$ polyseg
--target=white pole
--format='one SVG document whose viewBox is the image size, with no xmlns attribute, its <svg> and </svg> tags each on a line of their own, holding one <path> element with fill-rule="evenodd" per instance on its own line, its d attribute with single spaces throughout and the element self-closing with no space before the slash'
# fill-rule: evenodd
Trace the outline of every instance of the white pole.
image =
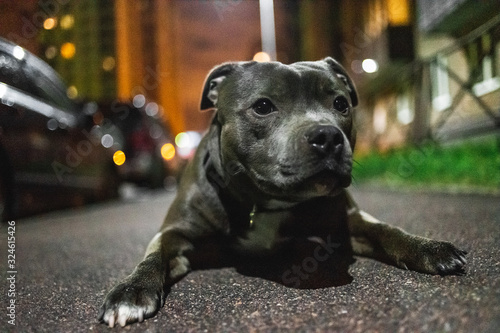
<svg viewBox="0 0 500 333">
<path fill-rule="evenodd" d="M 274 11 L 274 7 L 273 0 L 259 0 L 260 10 L 261 33 L 262 51 L 268 54 L 273 61 L 277 60 L 276 55 L 275 26 Z"/>
</svg>

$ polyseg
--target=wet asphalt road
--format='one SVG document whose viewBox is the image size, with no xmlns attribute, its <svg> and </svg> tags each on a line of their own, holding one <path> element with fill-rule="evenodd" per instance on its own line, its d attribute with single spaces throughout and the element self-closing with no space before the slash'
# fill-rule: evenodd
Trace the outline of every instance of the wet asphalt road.
<svg viewBox="0 0 500 333">
<path fill-rule="evenodd" d="M 500 196 L 454 195 L 392 192 L 357 188 L 353 193 L 361 207 L 375 216 L 417 234 L 451 241 L 468 252 L 467 276 L 438 277 L 401 270 L 372 260 L 359 258 L 347 268 L 350 280 L 320 289 L 295 289 L 263 278 L 246 275 L 233 268 L 206 269 L 193 272 L 173 287 L 158 315 L 139 324 L 114 331 L 141 332 L 221 332 L 271 331 L 412 332 L 498 332 L 500 328 Z M 15 293 L 16 309 L 15 326 L 8 324 L 8 283 L 5 265 L 7 254 L 7 228 L 2 224 L 0 243 L 2 257 L 1 288 L 0 332 L 106 332 L 112 330 L 97 322 L 97 314 L 105 293 L 119 280 L 129 274 L 141 258 L 149 241 L 156 232 L 173 197 L 167 193 L 153 193 L 131 200 L 98 205 L 74 211 L 58 212 L 39 217 L 16 221 L 15 237 L 16 273 Z"/>
</svg>

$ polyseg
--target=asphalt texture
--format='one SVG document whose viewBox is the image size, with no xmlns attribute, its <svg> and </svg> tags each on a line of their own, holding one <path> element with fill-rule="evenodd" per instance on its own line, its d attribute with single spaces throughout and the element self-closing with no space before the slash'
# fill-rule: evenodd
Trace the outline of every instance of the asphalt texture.
<svg viewBox="0 0 500 333">
<path fill-rule="evenodd" d="M 286 286 L 270 279 L 243 273 L 233 267 L 211 268 L 194 271 L 172 287 L 164 306 L 155 317 L 126 327 L 110 329 L 97 321 L 98 312 L 106 292 L 116 283 L 130 273 L 142 257 L 149 240 L 156 234 L 174 194 L 160 193 L 148 194 L 133 200 L 102 204 L 74 211 L 59 212 L 22 220 L 15 221 L 15 287 L 10 284 L 5 264 L 7 255 L 7 228 L 2 224 L 0 244 L 2 254 L 0 332 L 106 332 L 111 331 L 144 332 L 262 332 L 296 331 L 317 332 L 500 332 L 500 196 L 456 195 L 433 193 L 395 192 L 356 188 L 351 191 L 361 207 L 375 216 L 416 234 L 450 241 L 468 252 L 467 274 L 463 276 L 432 276 L 399 269 L 370 259 L 358 258 L 348 266 L 346 279 L 316 288 L 308 284 L 315 274 L 315 264 L 309 260 L 298 279 L 303 284 L 297 288 Z M 15 326 L 9 324 L 7 302 L 15 298 Z M 15 297 L 6 297 L 13 286 Z"/>
</svg>

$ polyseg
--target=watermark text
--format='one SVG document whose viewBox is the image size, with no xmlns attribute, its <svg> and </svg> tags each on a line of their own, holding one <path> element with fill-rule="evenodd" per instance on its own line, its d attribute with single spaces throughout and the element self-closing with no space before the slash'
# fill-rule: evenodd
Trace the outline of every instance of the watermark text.
<svg viewBox="0 0 500 333">
<path fill-rule="evenodd" d="M 16 325 L 16 298 L 17 292 L 16 283 L 17 277 L 16 254 L 16 234 L 15 221 L 9 221 L 7 229 L 7 276 L 6 280 L 7 286 L 7 305 L 6 309 L 7 323 L 10 325 Z"/>
</svg>

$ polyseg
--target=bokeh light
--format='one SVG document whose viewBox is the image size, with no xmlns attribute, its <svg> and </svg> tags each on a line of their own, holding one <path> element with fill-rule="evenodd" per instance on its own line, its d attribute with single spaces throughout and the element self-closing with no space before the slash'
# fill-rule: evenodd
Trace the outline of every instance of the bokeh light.
<svg viewBox="0 0 500 333">
<path fill-rule="evenodd" d="M 270 55 L 265 52 L 259 52 L 254 55 L 253 60 L 259 62 L 267 62 L 271 61 L 271 59 Z"/>
<path fill-rule="evenodd" d="M 170 143 L 167 143 L 163 145 L 161 149 L 161 153 L 162 157 L 166 160 L 170 160 L 174 158 L 175 156 L 175 149 L 174 145 Z"/>
<path fill-rule="evenodd" d="M 125 153 L 123 151 L 119 150 L 114 153 L 113 158 L 114 163 L 119 166 L 124 164 L 126 159 Z"/>
<path fill-rule="evenodd" d="M 57 19 L 55 18 L 48 18 L 44 21 L 43 26 L 43 28 L 46 30 L 51 30 L 55 28 L 57 24 Z"/>
<path fill-rule="evenodd" d="M 61 53 L 62 57 L 66 59 L 70 59 L 73 58 L 76 52 L 76 48 L 74 44 L 70 42 L 66 42 L 68 43 L 64 43 L 61 47 Z"/>
<path fill-rule="evenodd" d="M 377 72 L 379 67 L 377 62 L 373 59 L 364 59 L 362 63 L 362 69 L 367 73 L 373 73 Z"/>
</svg>

